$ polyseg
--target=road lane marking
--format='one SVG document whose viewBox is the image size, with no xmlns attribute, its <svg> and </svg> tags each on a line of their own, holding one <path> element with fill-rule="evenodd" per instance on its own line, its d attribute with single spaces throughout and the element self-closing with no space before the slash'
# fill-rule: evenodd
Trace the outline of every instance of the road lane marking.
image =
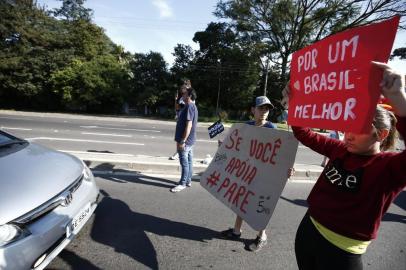
<svg viewBox="0 0 406 270">
<path fill-rule="evenodd" d="M 80 126 L 81 128 L 94 129 L 102 129 L 119 130 L 132 131 L 149 132 L 154 132 L 159 133 L 162 131 L 156 130 L 151 130 L 139 129 L 123 128 L 115 128 L 109 127 L 93 126 Z"/>
<path fill-rule="evenodd" d="M 195 141 L 199 142 L 203 142 L 216 143 L 217 145 L 218 141 L 216 140 L 208 140 L 198 139 Z"/>
<path fill-rule="evenodd" d="M 1 126 L 1 129 L 14 130 L 20 130 L 27 131 L 31 131 L 32 129 L 23 128 L 19 128 L 7 127 Z"/>
<path fill-rule="evenodd" d="M 89 135 L 104 136 L 122 137 L 132 137 L 132 135 L 127 135 L 115 134 L 99 133 L 98 133 L 82 132 L 81 134 L 85 135 Z"/>
<path fill-rule="evenodd" d="M 120 142 L 105 141 L 93 140 L 83 140 L 79 139 L 61 138 L 43 137 L 36 137 L 34 138 L 28 138 L 27 140 L 31 141 L 42 140 L 61 141 L 72 141 L 77 142 L 96 143 L 112 144 L 127 145 L 134 145 L 141 146 L 146 145 L 142 143 L 138 143 Z"/>
<path fill-rule="evenodd" d="M 2 116 L 1 118 L 0 116 L 1 119 L 5 119 L 18 120 L 34 120 L 31 118 L 22 118 L 12 117 L 8 117 Z"/>
<path fill-rule="evenodd" d="M 289 179 L 287 183 L 292 183 L 307 184 L 313 184 L 317 181 L 315 180 L 313 180 L 299 179 Z"/>
</svg>

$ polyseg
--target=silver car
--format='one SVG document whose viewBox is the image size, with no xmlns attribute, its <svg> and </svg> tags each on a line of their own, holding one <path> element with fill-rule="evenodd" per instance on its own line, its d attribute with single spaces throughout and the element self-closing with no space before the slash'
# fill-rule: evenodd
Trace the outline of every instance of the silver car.
<svg viewBox="0 0 406 270">
<path fill-rule="evenodd" d="M 15 137 L 0 130 L 0 269 L 43 269 L 71 242 L 91 216 L 97 205 L 99 192 L 90 169 L 81 161 L 73 156 L 43 147 Z"/>
</svg>

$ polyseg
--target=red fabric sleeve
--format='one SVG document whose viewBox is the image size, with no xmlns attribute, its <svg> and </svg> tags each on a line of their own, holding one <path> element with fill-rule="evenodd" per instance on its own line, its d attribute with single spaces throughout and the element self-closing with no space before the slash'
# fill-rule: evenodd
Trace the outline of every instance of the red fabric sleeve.
<svg viewBox="0 0 406 270">
<path fill-rule="evenodd" d="M 322 155 L 326 156 L 330 158 L 332 157 L 333 152 L 345 150 L 344 143 L 338 140 L 330 138 L 327 136 L 321 135 L 313 131 L 309 128 L 304 128 L 300 127 L 292 126 L 292 129 L 295 136 L 302 144 L 310 148 L 316 152 Z"/>
</svg>

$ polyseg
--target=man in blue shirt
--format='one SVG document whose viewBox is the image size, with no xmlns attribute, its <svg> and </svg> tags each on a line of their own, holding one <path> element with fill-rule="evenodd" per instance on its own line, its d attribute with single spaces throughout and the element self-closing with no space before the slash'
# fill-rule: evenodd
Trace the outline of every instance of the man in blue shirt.
<svg viewBox="0 0 406 270">
<path fill-rule="evenodd" d="M 175 134 L 175 140 L 177 144 L 177 150 L 179 155 L 179 159 L 181 167 L 181 177 L 179 182 L 177 186 L 171 188 L 170 192 L 177 192 L 181 191 L 187 187 L 191 187 L 191 180 L 193 172 L 193 146 L 196 140 L 196 131 L 198 115 L 198 111 L 196 106 L 194 102 L 197 96 L 195 90 L 192 88 L 188 88 L 182 92 L 182 97 L 185 103 L 185 106 L 182 110 L 177 121 L 176 129 Z"/>
</svg>

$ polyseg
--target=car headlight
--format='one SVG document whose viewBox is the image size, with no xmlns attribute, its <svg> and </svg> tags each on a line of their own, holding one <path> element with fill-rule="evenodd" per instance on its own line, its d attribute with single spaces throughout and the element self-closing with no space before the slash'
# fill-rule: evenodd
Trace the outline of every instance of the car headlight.
<svg viewBox="0 0 406 270">
<path fill-rule="evenodd" d="M 84 180 L 89 181 L 87 182 L 91 182 L 92 181 L 94 177 L 93 178 L 93 174 L 88 166 L 83 162 L 83 166 L 84 166 L 83 172 Z"/>
<path fill-rule="evenodd" d="M 30 234 L 28 230 L 13 224 L 3 224 L 5 225 L 0 225 L 0 247 L 2 247 L 8 244 L 16 241 L 25 237 Z"/>
</svg>

